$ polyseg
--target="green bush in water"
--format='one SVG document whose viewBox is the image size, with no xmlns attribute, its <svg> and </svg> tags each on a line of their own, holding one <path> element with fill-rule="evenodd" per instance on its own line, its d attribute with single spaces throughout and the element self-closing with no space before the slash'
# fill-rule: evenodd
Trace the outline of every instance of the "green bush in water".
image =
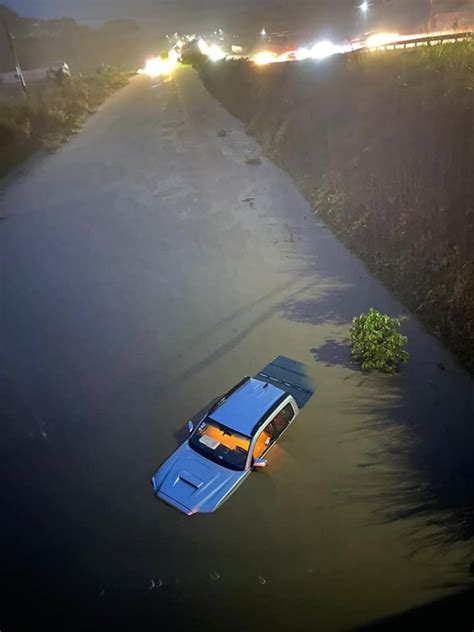
<svg viewBox="0 0 474 632">
<path fill-rule="evenodd" d="M 387 373 L 395 373 L 400 363 L 406 363 L 410 355 L 403 349 L 409 340 L 398 332 L 400 325 L 398 320 L 389 316 L 382 314 L 372 307 L 368 313 L 354 318 L 350 332 L 351 338 L 353 359 L 361 363 L 362 368 L 367 371 L 376 370 Z"/>
</svg>

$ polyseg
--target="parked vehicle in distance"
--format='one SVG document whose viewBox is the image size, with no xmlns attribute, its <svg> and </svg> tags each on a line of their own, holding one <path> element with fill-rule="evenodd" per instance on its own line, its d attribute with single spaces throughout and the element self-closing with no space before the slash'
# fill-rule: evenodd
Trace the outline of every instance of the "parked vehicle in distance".
<svg viewBox="0 0 474 632">
<path fill-rule="evenodd" d="M 192 421 L 188 422 L 190 436 L 163 464 L 152 477 L 152 486 L 156 496 L 186 514 L 213 512 L 223 504 L 252 471 L 264 468 L 267 464 L 265 456 L 294 420 L 313 393 L 305 372 L 305 365 L 280 355 L 253 378 L 246 377 L 200 415 L 195 426 Z"/>
</svg>

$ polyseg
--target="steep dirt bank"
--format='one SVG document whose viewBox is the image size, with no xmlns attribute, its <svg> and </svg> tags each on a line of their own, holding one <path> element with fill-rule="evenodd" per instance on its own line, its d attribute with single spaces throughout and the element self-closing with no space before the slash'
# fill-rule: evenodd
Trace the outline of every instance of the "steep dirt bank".
<svg viewBox="0 0 474 632">
<path fill-rule="evenodd" d="M 291 174 L 314 208 L 343 240 L 362 257 L 369 267 L 415 311 L 428 327 L 455 351 L 465 365 L 474 371 L 474 118 L 472 70 L 474 62 L 473 42 L 410 51 L 355 55 L 319 63 L 305 62 L 258 67 L 241 61 L 204 65 L 199 69 L 205 85 L 234 115 L 238 116 L 261 144 L 265 152 Z"/>
</svg>

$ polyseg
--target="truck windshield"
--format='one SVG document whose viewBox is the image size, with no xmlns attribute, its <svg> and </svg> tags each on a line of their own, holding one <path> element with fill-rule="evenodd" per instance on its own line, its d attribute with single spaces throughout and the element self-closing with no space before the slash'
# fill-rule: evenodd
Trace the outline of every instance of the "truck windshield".
<svg viewBox="0 0 474 632">
<path fill-rule="evenodd" d="M 250 442 L 250 438 L 231 430 L 208 417 L 202 422 L 201 422 L 189 441 L 190 446 L 197 452 L 209 459 L 214 461 L 220 465 L 236 470 L 244 470 L 245 468 Z"/>
</svg>

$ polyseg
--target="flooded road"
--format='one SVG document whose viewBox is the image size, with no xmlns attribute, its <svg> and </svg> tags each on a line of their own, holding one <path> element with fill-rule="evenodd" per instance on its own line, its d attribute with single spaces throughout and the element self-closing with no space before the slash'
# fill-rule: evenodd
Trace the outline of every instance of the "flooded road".
<svg viewBox="0 0 474 632">
<path fill-rule="evenodd" d="M 83 131 L 58 153 L 29 163 L 5 188 L 0 210 L 0 251 L 2 259 L 0 369 L 2 512 L 2 630 L 24 629 L 26 619 L 42 620 L 50 629 L 177 630 L 348 630 L 435 600 L 468 586 L 474 529 L 473 450 L 474 395 L 472 381 L 449 355 L 318 221 L 287 175 L 265 159 L 259 166 L 245 164 L 245 158 L 259 150 L 240 125 L 208 95 L 191 69 L 181 69 L 171 81 L 136 79 L 89 120 Z M 317 393 L 271 453 L 266 471 L 253 474 L 217 513 L 188 518 L 152 497 L 150 475 L 179 444 L 188 418 L 247 374 L 251 376 L 280 353 L 305 363 Z M 366 376 L 351 365 L 347 338 L 352 317 L 372 306 L 403 319 L 403 330 L 409 338 L 410 364 L 397 376 Z"/>
</svg>

